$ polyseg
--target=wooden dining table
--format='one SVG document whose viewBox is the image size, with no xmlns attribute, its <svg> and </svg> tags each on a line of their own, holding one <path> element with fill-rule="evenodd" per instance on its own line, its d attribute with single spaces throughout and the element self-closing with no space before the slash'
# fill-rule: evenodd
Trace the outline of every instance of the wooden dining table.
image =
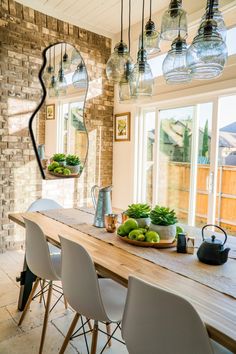
<svg viewBox="0 0 236 354">
<path fill-rule="evenodd" d="M 219 291 L 217 291 L 190 278 L 176 273 L 170 270 L 128 252 L 127 251 L 93 237 L 88 237 L 88 235 L 73 228 L 61 222 L 37 212 L 29 212 L 25 213 L 13 213 L 9 214 L 9 219 L 25 228 L 24 218 L 34 221 L 41 227 L 48 241 L 56 246 L 60 247 L 60 241 L 58 235 L 62 235 L 73 241 L 82 245 L 88 252 L 92 258 L 98 272 L 103 276 L 110 278 L 126 287 L 128 286 L 128 279 L 130 275 L 136 276 L 142 279 L 181 296 L 187 299 L 194 307 L 204 322 L 210 337 L 230 350 L 231 352 L 236 353 L 236 299 Z"/>
</svg>

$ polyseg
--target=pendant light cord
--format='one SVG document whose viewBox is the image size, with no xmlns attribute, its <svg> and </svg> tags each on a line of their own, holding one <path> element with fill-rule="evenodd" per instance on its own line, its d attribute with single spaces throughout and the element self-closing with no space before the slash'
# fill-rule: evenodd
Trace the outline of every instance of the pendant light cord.
<svg viewBox="0 0 236 354">
<path fill-rule="evenodd" d="M 145 0 L 143 0 L 142 13 L 142 31 L 141 48 L 143 51 L 144 47 L 144 12 Z"/>
<path fill-rule="evenodd" d="M 60 66 L 62 71 L 62 67 L 63 53 L 62 55 L 63 49 L 63 44 L 61 44 L 61 65 Z"/>
<path fill-rule="evenodd" d="M 149 20 L 151 21 L 152 7 L 152 0 L 150 0 L 150 11 Z"/>
<path fill-rule="evenodd" d="M 130 49 L 131 45 L 131 0 L 129 0 L 129 20 L 128 35 L 128 40 L 129 52 L 130 54 L 131 47 Z"/>
<path fill-rule="evenodd" d="M 53 60 L 54 64 L 54 73 L 56 69 L 55 62 L 55 45 L 54 48 L 54 62 Z"/>
<path fill-rule="evenodd" d="M 51 48 L 50 46 L 49 53 L 49 67 L 51 67 Z"/>
<path fill-rule="evenodd" d="M 123 42 L 123 0 L 121 0 L 121 42 Z"/>
<path fill-rule="evenodd" d="M 210 0 L 209 5 L 208 13 L 207 14 L 206 18 L 208 19 L 212 19 L 214 14 L 213 8 L 214 6 L 214 0 Z"/>
</svg>

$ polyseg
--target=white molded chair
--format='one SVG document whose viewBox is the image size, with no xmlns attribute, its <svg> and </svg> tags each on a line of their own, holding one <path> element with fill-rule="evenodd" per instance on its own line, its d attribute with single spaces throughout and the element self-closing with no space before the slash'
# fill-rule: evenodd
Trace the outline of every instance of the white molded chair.
<svg viewBox="0 0 236 354">
<path fill-rule="evenodd" d="M 39 226 L 34 222 L 30 220 L 24 219 L 26 227 L 26 260 L 29 268 L 37 277 L 30 294 L 22 314 L 18 325 L 21 325 L 29 307 L 36 290 L 39 283 L 40 279 L 47 280 L 49 281 L 49 285 L 44 318 L 42 333 L 41 337 L 39 353 L 42 353 L 45 339 L 47 325 L 48 319 L 51 300 L 53 281 L 57 281 L 60 280 L 61 270 L 61 254 L 56 254 L 50 255 L 48 244 L 45 236 L 43 232 Z"/>
<path fill-rule="evenodd" d="M 111 280 L 102 278 L 98 279 L 94 264 L 88 252 L 80 245 L 70 240 L 60 236 L 60 238 L 62 249 L 62 278 L 63 291 L 69 303 L 76 313 L 63 343 L 60 354 L 64 353 L 65 350 L 72 335 L 78 320 L 81 315 L 94 320 L 93 334 L 91 348 L 91 354 L 95 354 L 97 345 L 98 325 L 99 321 L 107 323 L 105 324 L 115 323 L 119 324 L 122 318 L 125 302 L 127 292 L 125 288 Z"/>
<path fill-rule="evenodd" d="M 131 354 L 194 354 L 202 354 L 231 353 L 209 339 L 205 326 L 196 311 L 190 303 L 182 297 L 159 288 L 153 285 L 131 276 L 129 279 L 128 292 L 122 324 L 122 336 L 126 343 L 128 351 Z"/>
</svg>

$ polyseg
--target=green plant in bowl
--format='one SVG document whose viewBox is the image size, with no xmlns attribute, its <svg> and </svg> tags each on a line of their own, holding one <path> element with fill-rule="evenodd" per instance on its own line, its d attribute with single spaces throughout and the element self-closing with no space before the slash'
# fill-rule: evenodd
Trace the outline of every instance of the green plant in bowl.
<svg viewBox="0 0 236 354">
<path fill-rule="evenodd" d="M 150 222 L 150 218 L 149 217 L 151 209 L 151 208 L 148 204 L 140 203 L 136 203 L 138 204 L 133 204 L 129 205 L 127 211 L 125 212 L 128 217 L 131 218 L 135 219 L 138 223 L 139 227 L 144 227 L 149 226 Z"/>
<path fill-rule="evenodd" d="M 178 222 L 176 214 L 174 210 L 167 207 L 159 206 L 158 205 L 151 211 L 150 216 L 151 222 L 150 226 L 150 230 L 155 231 L 157 232 L 162 240 L 174 240 L 176 235 L 176 223 Z"/>
<path fill-rule="evenodd" d="M 73 173 L 78 174 L 80 171 L 80 159 L 77 155 L 73 155 L 71 154 L 72 155 L 67 155 L 66 158 L 66 166 L 69 170 L 70 168 L 71 173 Z"/>
<path fill-rule="evenodd" d="M 56 153 L 58 154 L 54 154 L 52 158 L 52 160 L 59 163 L 61 165 L 59 166 L 64 166 L 65 164 L 66 155 L 63 153 Z"/>
</svg>

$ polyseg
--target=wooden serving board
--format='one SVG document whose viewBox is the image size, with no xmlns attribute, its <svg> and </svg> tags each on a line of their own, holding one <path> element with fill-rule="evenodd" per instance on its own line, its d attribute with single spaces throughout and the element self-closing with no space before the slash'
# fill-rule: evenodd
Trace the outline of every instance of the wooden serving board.
<svg viewBox="0 0 236 354">
<path fill-rule="evenodd" d="M 123 237 L 117 234 L 117 237 L 122 240 L 122 241 L 136 246 L 142 247 L 146 247 L 163 248 L 170 248 L 178 246 L 176 240 L 169 242 L 168 242 L 165 240 L 161 240 L 157 243 L 147 242 L 132 240 L 125 236 L 126 237 Z"/>
<path fill-rule="evenodd" d="M 66 178 L 72 178 L 79 177 L 80 174 L 79 173 L 75 174 L 77 173 L 72 173 L 69 175 L 67 175 L 56 173 L 52 171 L 49 171 L 48 169 L 48 173 L 57 177 Z"/>
</svg>

